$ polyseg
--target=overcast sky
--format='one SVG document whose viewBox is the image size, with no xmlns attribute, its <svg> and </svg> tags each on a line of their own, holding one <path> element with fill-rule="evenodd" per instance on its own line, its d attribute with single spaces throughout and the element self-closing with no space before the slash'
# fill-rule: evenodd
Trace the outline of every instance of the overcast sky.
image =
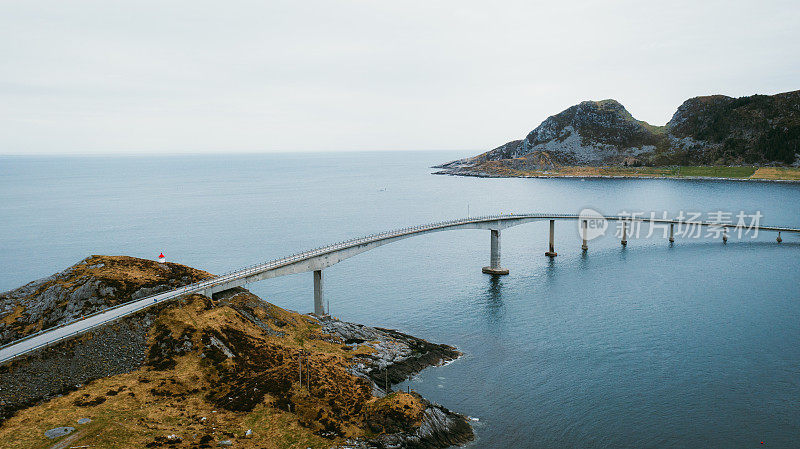
<svg viewBox="0 0 800 449">
<path fill-rule="evenodd" d="M 478 152 L 523 136 L 547 117 L 583 100 L 613 98 L 622 102 L 635 117 L 661 126 L 687 97 L 718 93 L 734 96 L 800 90 L 800 3 L 796 1 L 612 1 L 392 1 L 130 1 L 0 0 L 0 154 L 76 153 L 135 153 L 457 149 Z"/>
</svg>

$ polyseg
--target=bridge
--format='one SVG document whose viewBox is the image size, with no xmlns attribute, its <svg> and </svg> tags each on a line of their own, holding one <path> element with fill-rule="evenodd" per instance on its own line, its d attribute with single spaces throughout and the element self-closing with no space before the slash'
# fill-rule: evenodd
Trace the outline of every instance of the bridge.
<svg viewBox="0 0 800 449">
<path fill-rule="evenodd" d="M 555 221 L 580 221 L 582 251 L 588 251 L 588 230 L 592 221 L 601 220 L 622 222 L 622 246 L 627 244 L 628 227 L 638 223 L 658 224 L 669 228 L 669 242 L 674 242 L 674 226 L 715 227 L 720 229 L 723 243 L 727 241 L 727 229 L 737 229 L 737 224 L 622 216 L 551 214 L 510 214 L 473 217 L 419 225 L 375 234 L 336 243 L 236 270 L 182 287 L 109 308 L 64 325 L 44 330 L 0 347 L 0 364 L 33 351 L 79 335 L 152 306 L 194 294 L 202 294 L 213 298 L 213 294 L 262 280 L 296 273 L 313 272 L 314 288 L 314 314 L 325 315 L 323 299 L 323 270 L 341 261 L 380 246 L 408 238 L 435 232 L 466 229 L 490 230 L 490 250 L 489 265 L 481 269 L 485 274 L 504 275 L 510 272 L 501 266 L 501 230 L 532 222 L 549 221 L 549 246 L 545 256 L 555 257 Z M 757 226 L 758 231 L 777 231 L 777 243 L 782 242 L 781 233 L 800 233 L 800 228 Z"/>
</svg>

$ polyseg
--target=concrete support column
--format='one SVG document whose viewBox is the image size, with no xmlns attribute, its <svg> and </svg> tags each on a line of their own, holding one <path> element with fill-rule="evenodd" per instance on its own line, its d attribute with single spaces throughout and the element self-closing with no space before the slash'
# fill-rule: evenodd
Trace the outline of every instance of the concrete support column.
<svg viewBox="0 0 800 449">
<path fill-rule="evenodd" d="M 669 237 L 669 241 L 670 243 L 674 243 L 674 223 L 670 223 Z"/>
<path fill-rule="evenodd" d="M 322 270 L 316 270 L 313 272 L 314 286 L 314 313 L 318 315 L 324 315 L 325 313 L 323 302 L 323 279 Z"/>
<path fill-rule="evenodd" d="M 482 271 L 488 274 L 501 275 L 505 275 L 509 273 L 509 270 L 500 267 L 500 256 L 501 252 L 500 245 L 500 230 L 491 230 L 491 243 L 490 266 L 486 267 L 483 267 Z"/>
<path fill-rule="evenodd" d="M 491 241 L 490 248 L 491 246 L 490 261 L 490 267 L 494 269 L 500 268 L 500 258 L 501 254 L 500 231 L 498 230 L 491 230 Z"/>
<path fill-rule="evenodd" d="M 778 235 L 776 239 L 777 243 L 781 243 L 782 242 L 781 233 L 779 230 Z"/>
<path fill-rule="evenodd" d="M 622 246 L 626 246 L 627 244 L 627 233 L 626 224 L 623 220 L 622 225 L 622 237 L 621 244 Z"/>
<path fill-rule="evenodd" d="M 553 257 L 557 256 L 557 254 L 554 249 L 554 226 L 555 220 L 550 220 L 549 235 L 549 251 L 545 252 L 545 255 L 549 257 Z"/>
<path fill-rule="evenodd" d="M 583 251 L 587 251 L 588 250 L 587 239 L 588 225 L 587 220 L 582 220 L 581 224 L 582 234 L 582 245 L 581 247 Z"/>
</svg>

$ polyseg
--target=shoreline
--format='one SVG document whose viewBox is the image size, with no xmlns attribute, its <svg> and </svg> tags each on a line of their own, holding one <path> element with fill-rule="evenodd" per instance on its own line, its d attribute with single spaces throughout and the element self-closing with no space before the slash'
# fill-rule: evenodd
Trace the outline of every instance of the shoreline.
<svg viewBox="0 0 800 449">
<path fill-rule="evenodd" d="M 566 174 L 562 175 L 542 174 L 518 175 L 504 175 L 481 172 L 459 172 L 443 170 L 430 173 L 434 175 L 460 176 L 467 177 L 490 178 L 532 178 L 553 179 L 564 178 L 575 179 L 579 178 L 584 179 L 588 178 L 597 179 L 648 179 L 671 180 L 694 180 L 717 181 L 761 182 L 770 182 L 796 184 L 800 182 L 800 180 L 784 179 L 744 178 L 716 177 L 692 176 L 658 176 L 645 174 L 636 176 L 616 175 L 576 175 Z M 439 167 L 429 167 L 432 168 L 441 168 Z"/>
</svg>

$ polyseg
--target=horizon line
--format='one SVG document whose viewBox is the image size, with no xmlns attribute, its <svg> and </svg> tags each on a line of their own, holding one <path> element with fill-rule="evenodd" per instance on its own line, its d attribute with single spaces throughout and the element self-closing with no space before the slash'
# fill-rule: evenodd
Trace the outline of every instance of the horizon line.
<svg viewBox="0 0 800 449">
<path fill-rule="evenodd" d="M 117 156 L 124 157 L 147 156 L 160 156 L 164 157 L 175 156 L 231 155 L 235 156 L 242 155 L 287 154 L 319 154 L 342 153 L 378 153 L 421 152 L 462 152 L 487 151 L 487 150 L 453 149 L 397 149 L 375 150 L 351 149 L 338 149 L 334 150 L 273 150 L 251 151 L 226 151 L 222 150 L 202 151 L 167 151 L 133 151 L 111 152 L 47 152 L 25 153 L 0 153 L 0 157 L 51 157 L 55 156 L 74 157 L 110 157 Z"/>
</svg>

